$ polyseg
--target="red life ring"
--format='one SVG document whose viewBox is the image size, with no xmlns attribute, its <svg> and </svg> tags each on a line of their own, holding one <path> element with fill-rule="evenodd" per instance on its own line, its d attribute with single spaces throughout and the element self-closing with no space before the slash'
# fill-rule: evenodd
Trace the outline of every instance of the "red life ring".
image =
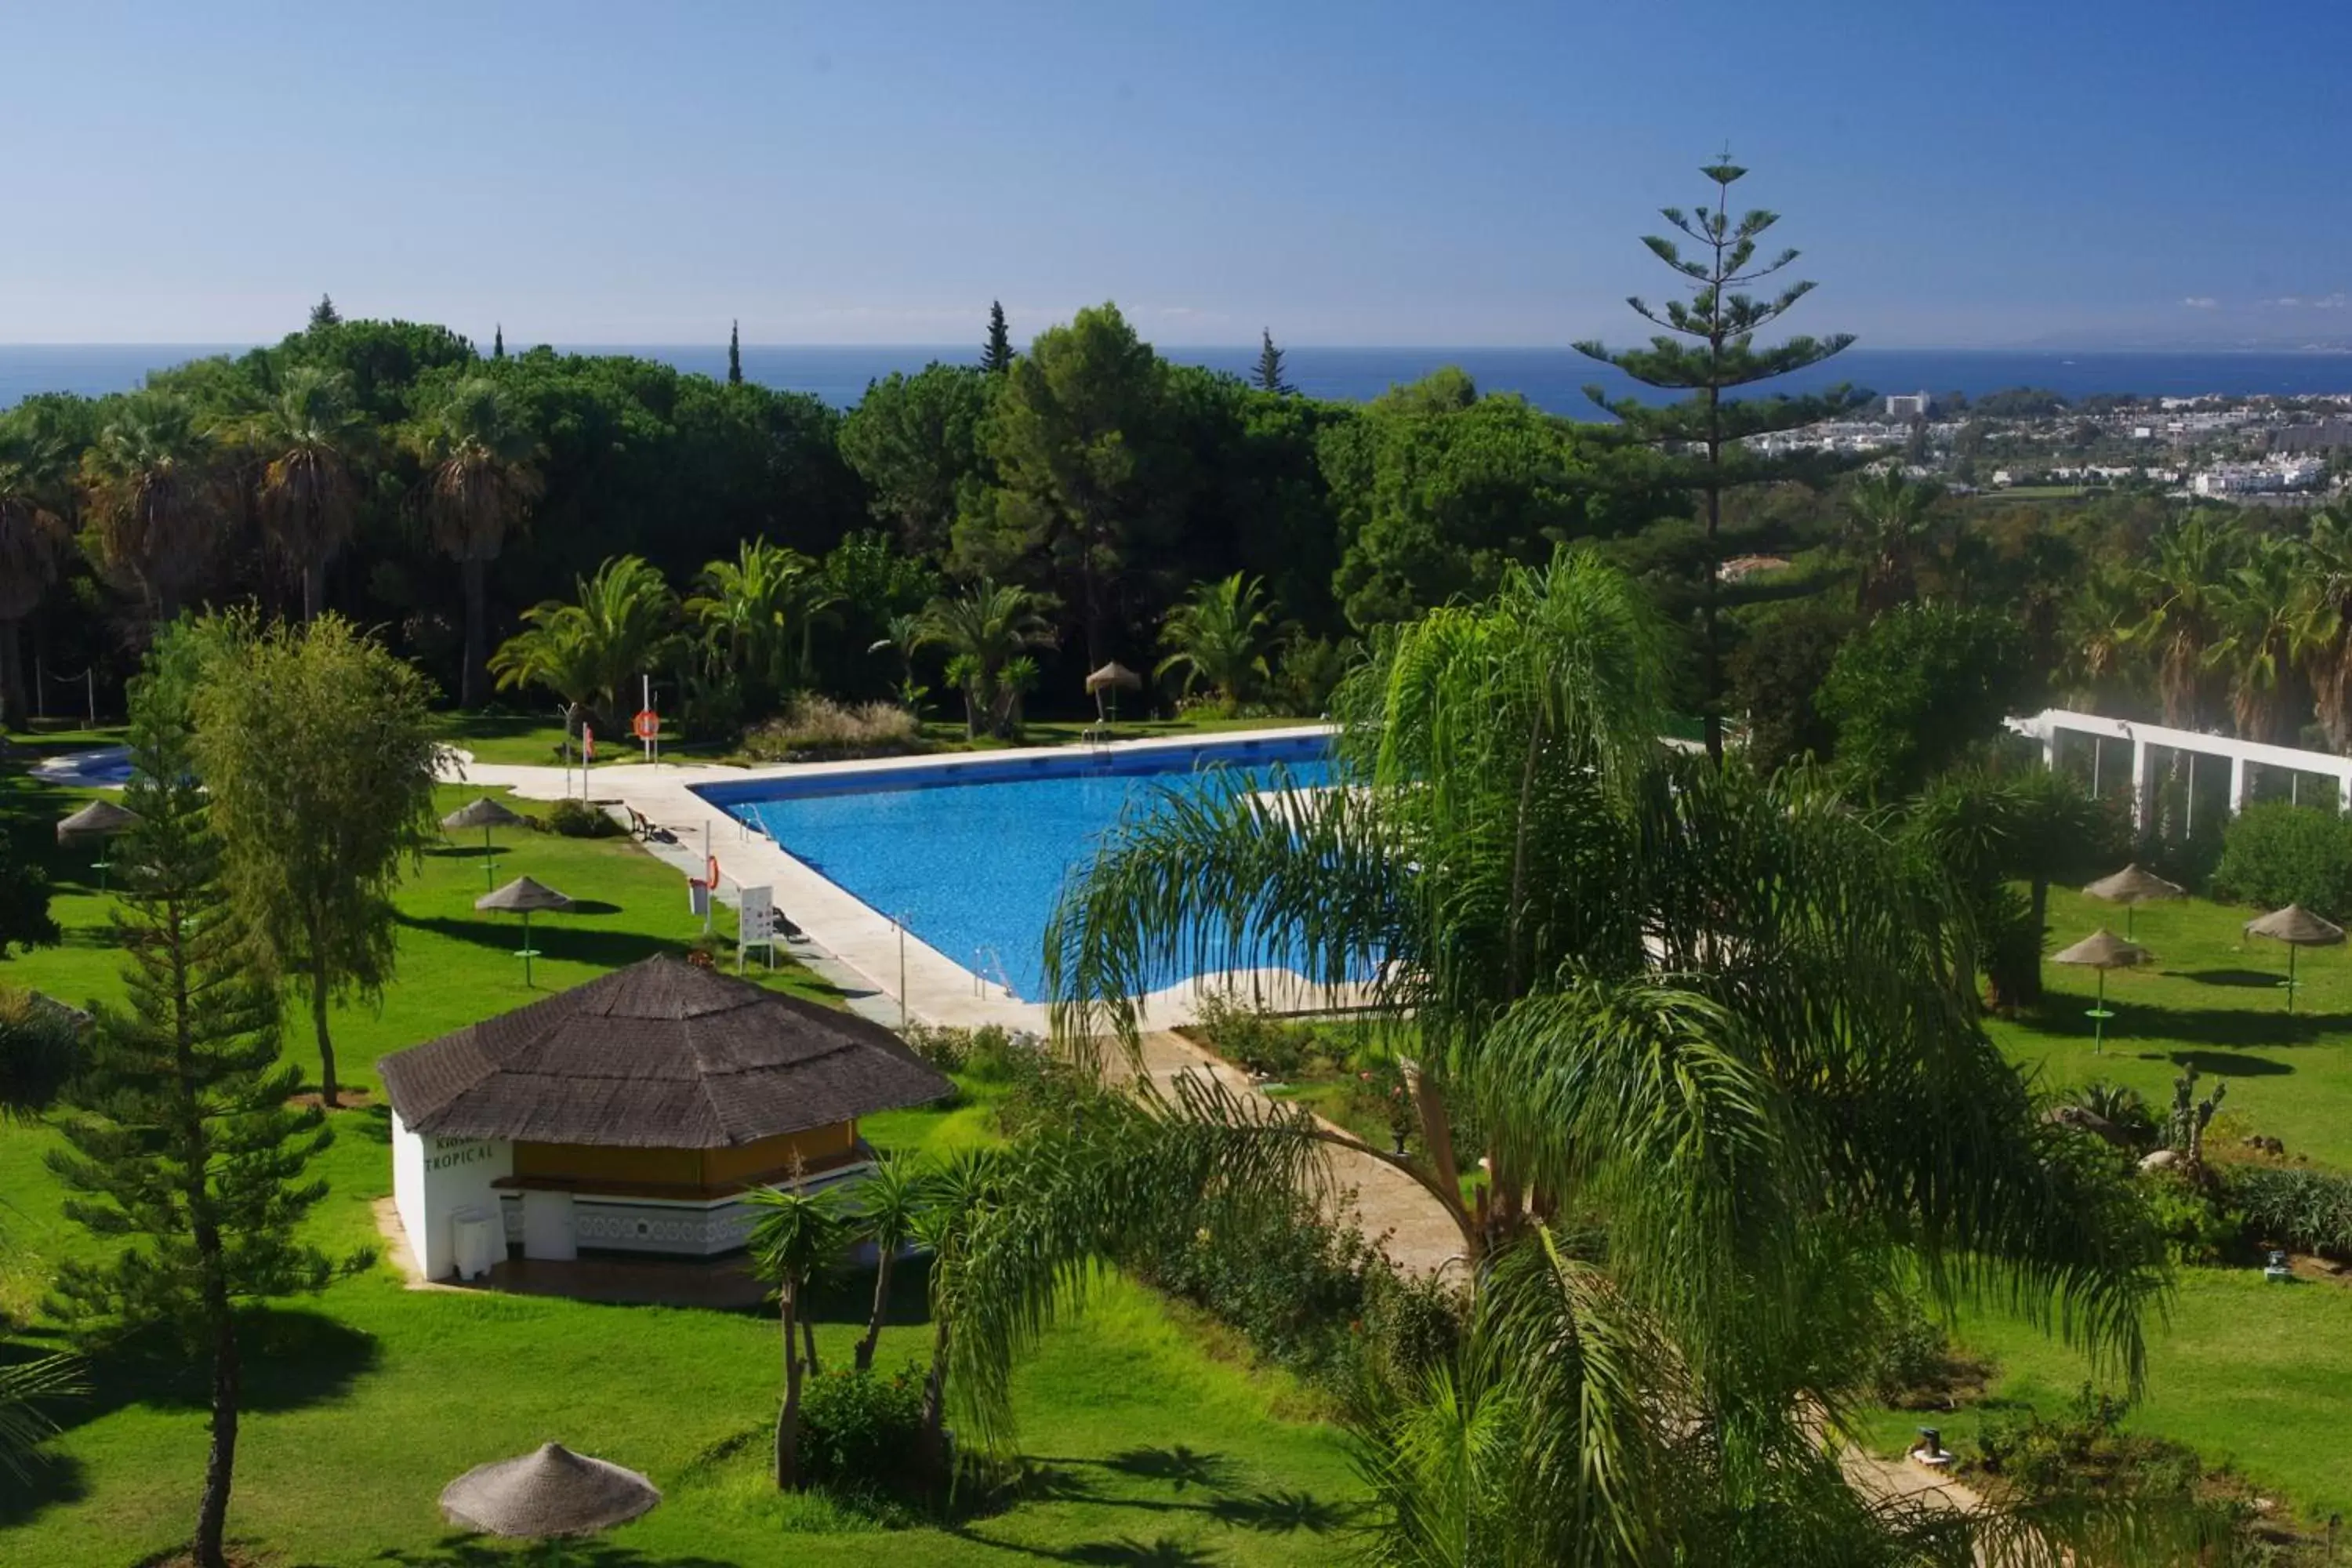
<svg viewBox="0 0 2352 1568">
<path fill-rule="evenodd" d="M 633 725 L 634 733 L 640 741 L 652 741 L 659 735 L 659 718 L 656 711 L 648 708 L 636 713 Z"/>
<path fill-rule="evenodd" d="M 714 854 L 707 858 L 707 885 L 715 891 L 719 885 L 720 878 L 719 865 Z"/>
</svg>

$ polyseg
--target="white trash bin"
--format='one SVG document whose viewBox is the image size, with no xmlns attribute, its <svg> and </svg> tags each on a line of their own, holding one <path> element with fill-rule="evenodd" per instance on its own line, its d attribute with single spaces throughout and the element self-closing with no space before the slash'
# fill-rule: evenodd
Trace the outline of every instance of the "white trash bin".
<svg viewBox="0 0 2352 1568">
<path fill-rule="evenodd" d="M 451 1217 L 454 1228 L 453 1249 L 457 1274 L 461 1280 L 486 1277 L 496 1263 L 504 1260 L 507 1249 L 502 1215 L 497 1210 L 470 1206 L 455 1211 Z"/>
</svg>

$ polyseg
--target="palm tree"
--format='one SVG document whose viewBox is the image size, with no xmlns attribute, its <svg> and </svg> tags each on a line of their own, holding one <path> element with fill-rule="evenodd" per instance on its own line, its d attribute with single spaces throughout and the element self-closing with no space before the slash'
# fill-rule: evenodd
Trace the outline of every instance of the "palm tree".
<svg viewBox="0 0 2352 1568">
<path fill-rule="evenodd" d="M 24 725 L 28 705 L 22 665 L 21 626 L 56 579 L 60 560 L 71 542 L 71 532 L 64 519 L 63 445 L 42 438 L 37 432 L 11 428 L 0 432 L 0 721 L 16 728 Z"/>
<path fill-rule="evenodd" d="M 700 579 L 704 593 L 687 601 L 685 608 L 702 629 L 706 658 L 713 674 L 730 677 L 747 687 L 746 701 L 756 709 L 772 705 L 784 693 L 809 681 L 815 621 L 837 598 L 824 584 L 819 563 L 798 552 L 759 539 L 743 541 L 735 562 L 714 561 L 706 564 Z"/>
<path fill-rule="evenodd" d="M 298 366 L 288 372 L 272 398 L 243 426 L 242 439 L 258 454 L 262 467 L 254 489 L 260 514 L 270 541 L 301 575 L 304 619 L 314 618 L 324 607 L 325 569 L 352 535 L 361 495 L 360 464 L 373 427 L 364 414 L 353 405 L 348 376 L 314 366 Z"/>
<path fill-rule="evenodd" d="M 804 1366 L 803 1348 L 795 1334 L 803 1289 L 830 1265 L 846 1244 L 847 1227 L 831 1190 L 807 1194 L 761 1186 L 752 1188 L 746 1198 L 760 1212 L 747 1243 L 752 1266 L 760 1277 L 775 1284 L 780 1310 L 784 1384 L 775 1432 L 773 1456 L 775 1483 L 781 1490 L 798 1485 L 799 1412 Z"/>
<path fill-rule="evenodd" d="M 873 654 L 889 650 L 897 655 L 902 668 L 896 696 L 910 715 L 918 715 L 928 689 L 917 682 L 915 665 L 916 658 L 929 640 L 928 624 L 921 615 L 911 613 L 899 613 L 889 616 L 883 624 L 885 635 L 870 644 L 867 652 Z"/>
<path fill-rule="evenodd" d="M 2206 654 L 2219 632 L 2213 592 L 2233 562 L 2235 537 L 2201 511 L 2193 511 L 2161 530 L 2152 542 L 2153 558 L 2135 573 L 2146 611 L 2130 629 L 2131 639 L 2152 649 L 2165 723 L 2177 728 L 2197 729 L 2204 720 L 2208 685 Z"/>
<path fill-rule="evenodd" d="M 2295 541 L 2263 537 L 2253 542 L 2244 561 L 2230 569 L 2210 592 L 2211 612 L 2216 635 L 2203 655 L 2205 667 L 2223 674 L 2238 738 L 2265 742 L 2292 741 L 2293 735 L 2283 735 L 2286 690 L 2295 679 L 2311 637 L 2309 594 L 2305 550 Z"/>
<path fill-rule="evenodd" d="M 197 426 L 192 404 L 176 393 L 145 392 L 131 396 L 83 458 L 100 564 L 118 583 L 140 592 L 158 622 L 175 619 L 187 592 L 200 582 L 211 558 L 225 509 L 211 436 Z"/>
<path fill-rule="evenodd" d="M 2352 745 L 2352 510 L 2334 506 L 2313 512 L 2304 548 L 2306 564 L 2306 604 L 2300 632 L 2304 666 L 2316 698 L 2316 714 L 2332 749 L 2341 752 Z"/>
<path fill-rule="evenodd" d="M 461 380 L 411 433 L 411 443 L 426 469 L 421 498 L 436 546 L 460 564 L 467 609 L 460 703 L 468 708 L 477 705 L 487 648 L 486 578 L 488 564 L 498 558 L 509 533 L 522 527 L 544 487 L 539 467 L 546 453 L 497 383 L 485 376 Z"/>
<path fill-rule="evenodd" d="M 667 662 L 674 648 L 676 601 L 661 574 L 638 556 L 609 558 L 592 577 L 576 580 L 576 602 L 546 601 L 523 613 L 527 627 L 500 646 L 489 662 L 500 690 L 524 685 L 540 685 L 563 700 L 572 721 L 586 709 L 608 722 L 619 719 L 629 682 Z"/>
<path fill-rule="evenodd" d="M 53 1355 L 0 1368 L 0 1468 L 20 1479 L 27 1478 L 37 1447 L 57 1428 L 41 1408 L 47 1402 L 86 1393 L 79 1363 L 69 1355 Z"/>
<path fill-rule="evenodd" d="M 928 641 L 946 648 L 950 658 L 950 678 L 961 688 L 966 706 L 968 736 L 1010 734 L 1018 726 L 1021 687 L 1018 680 L 1006 680 L 1008 670 L 1026 649 L 1051 647 L 1056 637 L 1044 612 L 1051 602 L 1042 595 L 982 575 L 960 595 L 934 599 L 923 615 Z M 1035 667 L 1032 661 L 1027 672 L 1034 681 Z"/>
<path fill-rule="evenodd" d="M 2133 633 L 2142 613 L 2136 583 L 2126 571 L 2103 567 L 2076 581 L 2061 611 L 2059 683 L 2067 703 L 2091 712 L 2107 712 L 2131 692 L 2141 689 L 2145 678 Z"/>
<path fill-rule="evenodd" d="M 1196 584 L 1185 601 L 1170 612 L 1161 629 L 1161 644 L 1171 650 L 1156 668 L 1160 676 L 1179 668 L 1184 670 L 1183 693 L 1189 697 L 1196 683 L 1205 682 L 1215 693 L 1220 710 L 1231 714 L 1269 673 L 1266 655 L 1277 630 L 1260 580 L 1238 573 L 1218 582 Z"/>
<path fill-rule="evenodd" d="M 1899 468 L 1890 468 L 1856 478 L 1843 502 L 1846 547 L 1859 562 L 1855 608 L 1865 616 L 1874 616 L 1916 596 L 1919 559 L 1932 541 L 1937 508 L 1945 494 L 1940 484 L 1908 481 Z"/>
<path fill-rule="evenodd" d="M 887 1156 L 877 1162 L 854 1193 L 856 1225 L 877 1251 L 877 1272 L 868 1324 L 855 1351 L 855 1367 L 861 1371 L 870 1369 L 886 1315 L 896 1253 L 915 1238 L 930 1198 L 931 1184 L 927 1172 L 909 1158 Z"/>
<path fill-rule="evenodd" d="M 1871 1516 L 1822 1458 L 1813 1413 L 1852 1397 L 1858 1347 L 1909 1269 L 1944 1299 L 1988 1285 L 2025 1302 L 2134 1379 L 2143 1363 L 2141 1314 L 2167 1286 L 2162 1246 L 2122 1174 L 2075 1158 L 1982 1027 L 1974 998 L 1974 935 L 1941 869 L 1801 769 L 1770 776 L 1683 757 L 1656 743 L 1667 668 L 1659 622 L 1630 582 L 1594 560 L 1564 556 L 1545 572 L 1513 571 L 1491 605 L 1449 607 L 1393 631 L 1339 695 L 1334 789 L 1232 789 L 1124 823 L 1066 895 L 1046 938 L 1056 1036 L 1074 1050 L 1139 1035 L 1137 999 L 1175 972 L 1284 966 L 1360 1007 L 1408 1056 L 1428 1163 L 1387 1155 L 1286 1110 L 1252 1111 L 1188 1090 L 1173 1107 L 1057 1130 L 1070 1181 L 1011 1181 L 967 1263 L 954 1360 L 960 1400 L 991 1404 L 1005 1387 L 1000 1369 L 1075 1277 L 1069 1258 L 1108 1244 L 1121 1218 L 1293 1181 L 1305 1152 L 1342 1140 L 1419 1180 L 1459 1227 L 1473 1299 L 1471 1343 L 1444 1368 L 1454 1397 L 1494 1411 L 1507 1460 L 1463 1483 L 1515 1533 L 1492 1562 L 1738 1560 L 1704 1543 L 1720 1534 Z M 1431 1417 L 1447 1385 L 1410 1381 L 1370 1401 L 1357 1431 L 1369 1441 Z M 1396 1509 L 1383 1525 L 1428 1561 L 1465 1561 L 1435 1526 Z M 1477 1129 L 1488 1173 L 1465 1200 L 1455 1129 Z"/>
</svg>

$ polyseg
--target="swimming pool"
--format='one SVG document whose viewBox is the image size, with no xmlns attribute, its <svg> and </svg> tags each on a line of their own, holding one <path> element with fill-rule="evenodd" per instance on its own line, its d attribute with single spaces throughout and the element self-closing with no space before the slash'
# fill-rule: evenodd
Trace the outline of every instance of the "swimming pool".
<svg viewBox="0 0 2352 1568">
<path fill-rule="evenodd" d="M 1131 806 L 1145 810 L 1165 790 L 1205 787 L 1213 773 L 1255 788 L 1272 783 L 1277 768 L 1299 784 L 1320 784 L 1328 775 L 1323 738 L 1308 736 L 878 770 L 702 787 L 697 793 L 730 815 L 766 832 L 779 847 L 959 964 L 1006 984 L 1024 1001 L 1043 999 L 1043 936 L 1066 873 L 1090 859 L 1100 837 Z M 1171 973 L 1161 984 L 1190 977 Z"/>
</svg>

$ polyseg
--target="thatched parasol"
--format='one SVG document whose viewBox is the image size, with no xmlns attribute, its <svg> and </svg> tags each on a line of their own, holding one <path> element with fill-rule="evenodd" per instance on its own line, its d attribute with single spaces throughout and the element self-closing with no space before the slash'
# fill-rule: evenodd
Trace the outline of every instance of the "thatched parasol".
<svg viewBox="0 0 2352 1568">
<path fill-rule="evenodd" d="M 645 1515 L 661 1500 L 661 1494 L 645 1476 L 602 1459 L 578 1455 L 559 1444 L 548 1443 L 530 1454 L 475 1468 L 451 1482 L 439 1495 L 441 1512 L 452 1524 L 499 1536 L 545 1539 L 588 1535 Z"/>
<path fill-rule="evenodd" d="M 1116 710 L 1116 691 L 1119 689 L 1140 690 L 1144 683 L 1142 676 L 1115 661 L 1108 662 L 1086 677 L 1085 689 L 1097 702 L 1098 718 L 1107 721 Z M 1111 692 L 1109 713 L 1105 712 L 1104 693 Z"/>
<path fill-rule="evenodd" d="M 2105 974 L 2109 969 L 2136 966 L 2149 956 L 2148 951 L 2102 928 L 2091 936 L 2053 955 L 2053 963 L 2095 968 L 2098 974 L 2098 992 L 2096 1005 L 2085 1014 L 2095 1021 L 2095 1055 L 2103 1052 L 2103 1025 L 2115 1015 L 2105 1006 Z"/>
<path fill-rule="evenodd" d="M 2287 1012 L 2293 1013 L 2294 993 L 2299 984 L 2295 974 L 2297 949 L 2303 946 L 2327 946 L 2342 943 L 2347 937 L 2344 929 L 2302 908 L 2299 904 L 2293 904 L 2246 922 L 2242 928 L 2245 935 L 2265 937 L 2289 944 L 2289 973 L 2283 984 L 2286 992 Z"/>
<path fill-rule="evenodd" d="M 2117 872 L 2089 884 L 2083 890 L 2086 896 L 2124 904 L 2126 910 L 2126 939 L 2130 935 L 2137 905 L 2142 902 L 2187 899 L 2187 889 L 2143 869 L 2135 863 Z"/>
<path fill-rule="evenodd" d="M 61 845 L 81 838 L 104 839 L 121 834 L 140 822 L 138 815 L 107 799 L 94 800 L 60 820 L 56 826 L 57 839 Z M 102 855 L 92 863 L 101 890 L 105 889 L 110 863 Z"/>
<path fill-rule="evenodd" d="M 520 912 L 523 918 L 523 944 L 520 952 L 524 961 L 526 986 L 531 983 L 531 960 L 539 954 L 530 944 L 530 918 L 534 911 L 558 911 L 571 908 L 573 901 L 566 895 L 545 887 L 526 875 L 474 901 L 477 910 Z"/>
<path fill-rule="evenodd" d="M 484 795 L 444 817 L 440 825 L 446 832 L 481 828 L 484 836 L 484 868 L 486 888 L 491 887 L 494 881 L 495 850 L 490 835 L 494 827 L 521 826 L 526 820 L 494 800 Z"/>
</svg>

